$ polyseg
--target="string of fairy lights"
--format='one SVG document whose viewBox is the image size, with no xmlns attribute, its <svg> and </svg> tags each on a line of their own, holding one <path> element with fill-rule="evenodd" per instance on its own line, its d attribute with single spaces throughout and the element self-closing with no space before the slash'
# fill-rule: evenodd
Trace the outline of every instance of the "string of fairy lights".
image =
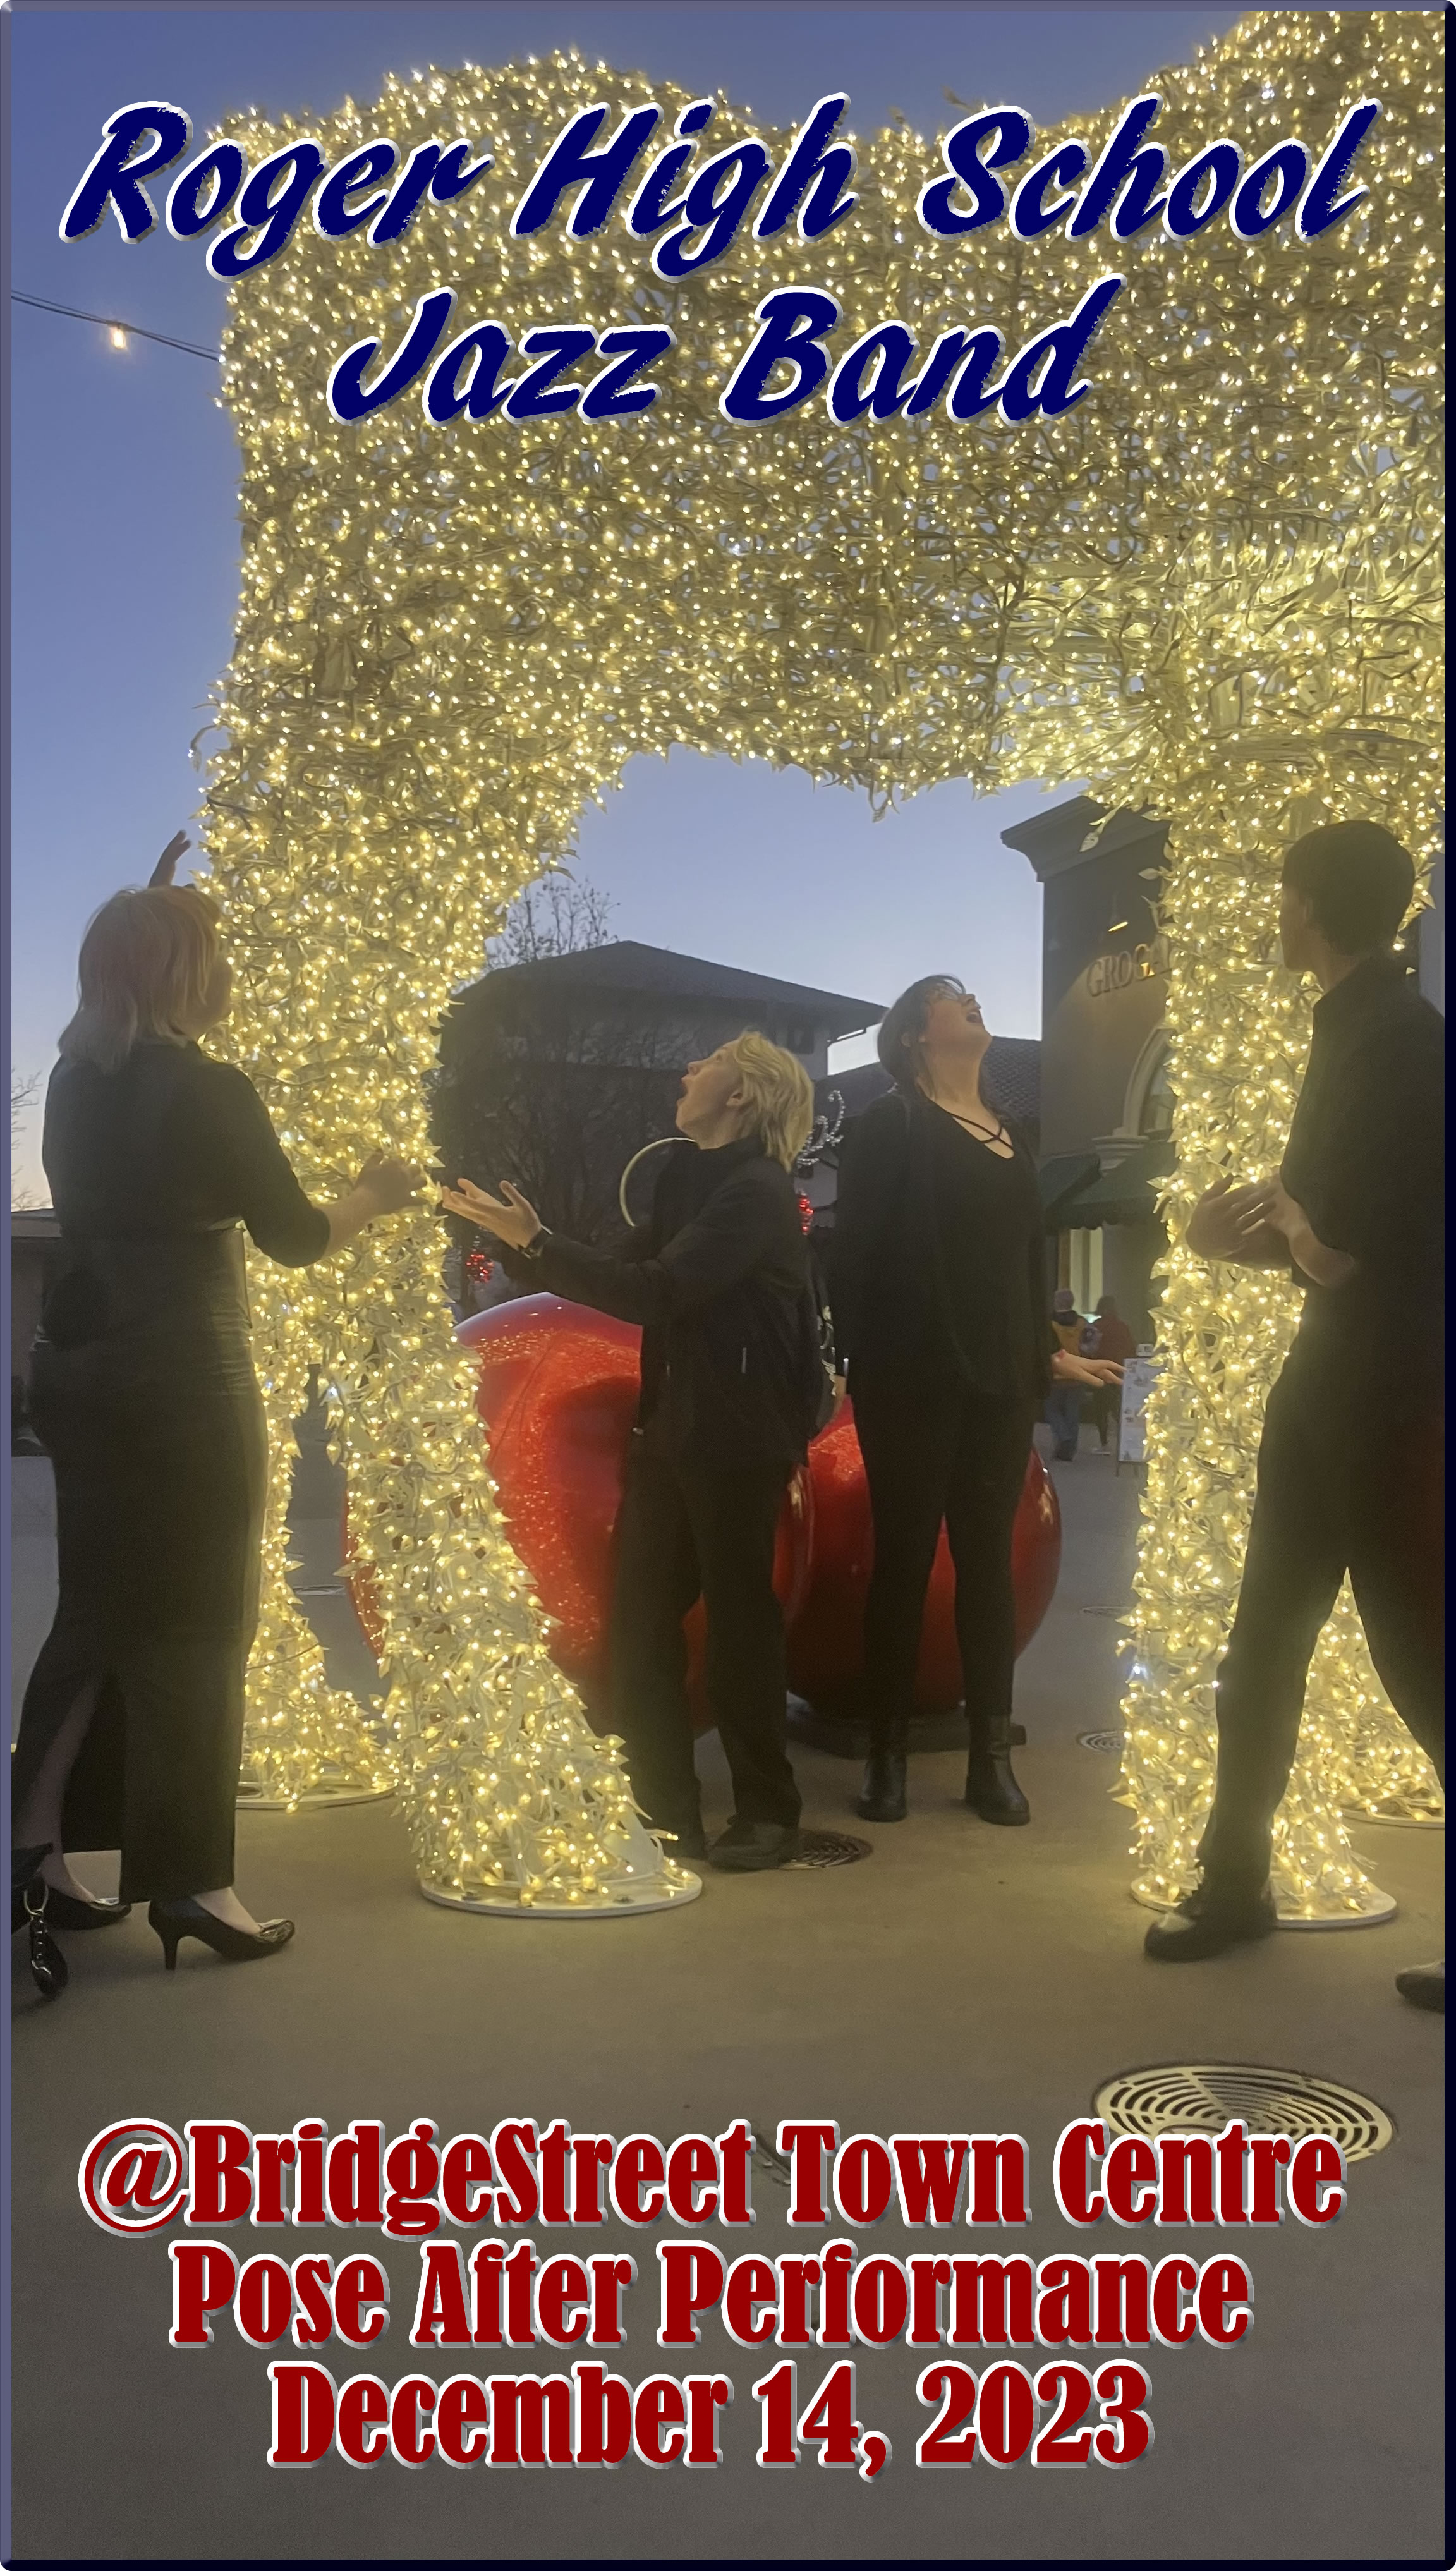
<svg viewBox="0 0 1456 2571">
<path fill-rule="evenodd" d="M 1281 224 L 1249 243 L 1216 224 L 1186 244 L 1153 227 L 1117 252 L 1128 282 L 1091 352 L 1089 396 L 1052 420 L 918 418 L 838 427 L 812 402 L 755 431 L 725 422 L 717 398 L 761 297 L 781 282 L 823 285 L 843 306 L 842 342 L 892 313 L 926 346 L 943 327 L 993 321 L 1013 348 L 1068 310 L 1108 264 L 1106 242 L 1019 243 L 1000 227 L 947 246 L 912 220 L 934 146 L 902 129 L 859 141 L 858 209 L 817 244 L 785 231 L 667 285 L 623 227 L 510 239 L 509 213 L 569 115 L 600 100 L 678 111 L 689 96 L 575 55 L 387 82 L 382 100 L 309 126 L 331 160 L 386 132 L 402 150 L 442 133 L 487 139 L 495 169 L 382 251 L 309 233 L 233 288 L 222 385 L 242 445 L 243 593 L 208 786 L 207 842 L 240 973 L 232 1045 L 264 1094 L 305 1185 L 325 1195 L 380 1143 L 422 1158 L 437 1021 L 513 895 L 571 846 L 579 812 L 636 755 L 677 745 L 793 765 L 887 800 L 958 774 L 984 789 L 1071 777 L 1170 821 L 1165 901 L 1178 1156 L 1136 1596 L 1125 1766 L 1144 1898 L 1184 1889 L 1211 1785 L 1213 1673 L 1237 1581 L 1262 1404 L 1295 1317 L 1287 1282 L 1190 1261 L 1180 1224 L 1227 1151 L 1249 1176 L 1276 1165 L 1308 1042 L 1308 995 L 1271 968 L 1278 849 L 1319 814 L 1379 813 L 1428 864 L 1438 831 L 1437 45 L 1423 14 L 1267 12 L 1159 78 L 1159 137 L 1176 163 L 1230 132 L 1252 156 L 1293 131 L 1317 148 L 1360 97 L 1381 99 L 1356 213 L 1309 244 Z M 264 1621 L 250 1676 L 247 1758 L 257 1784 L 292 1800 L 318 1782 L 400 1785 L 426 1885 L 597 1907 L 629 1797 L 617 1748 L 596 1740 L 542 1643 L 543 1621 L 484 1477 L 469 1363 L 454 1349 L 433 1222 L 424 1212 L 305 1274 L 255 1268 L 252 1301 L 275 1454 Z M 656 408 L 637 419 L 425 422 L 414 395 L 344 428 L 323 399 L 332 359 L 366 333 L 392 346 L 421 295 L 455 285 L 461 322 L 666 320 L 675 335 Z M 1430 1782 L 1378 1689 L 1346 1601 L 1323 1636 L 1275 1857 L 1284 1906 L 1309 1917 L 1356 1916 L 1374 1900 L 1341 1823 L 1341 1806 Z M 314 1363 L 331 1386 L 356 1541 L 388 1626 L 388 1731 L 378 1738 L 327 1681 L 283 1581 L 287 1431 Z M 228 129 L 252 164 L 305 130 L 243 117 Z M 719 145 L 747 129 L 721 101 Z M 1076 128 L 1098 148 L 1117 111 Z"/>
<path fill-rule="evenodd" d="M 219 351 L 116 316 L 106 316 L 17 289 L 11 289 L 10 301 L 58 316 L 97 325 L 106 331 L 108 346 L 125 354 L 134 338 L 203 358 L 215 364 L 220 362 Z"/>
</svg>

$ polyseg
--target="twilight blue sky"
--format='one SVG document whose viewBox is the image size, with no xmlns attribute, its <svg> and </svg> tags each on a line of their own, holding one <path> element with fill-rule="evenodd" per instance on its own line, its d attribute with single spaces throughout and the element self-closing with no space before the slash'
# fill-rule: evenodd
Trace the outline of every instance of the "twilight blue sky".
<svg viewBox="0 0 1456 2571">
<path fill-rule="evenodd" d="M 954 121 L 943 97 L 1016 100 L 1039 124 L 1115 102 L 1236 21 L 1229 9 L 627 9 L 579 6 L 508 9 L 18 10 L 13 19 L 12 285 L 215 346 L 225 301 L 199 246 L 157 234 L 128 247 L 112 220 L 81 244 L 60 244 L 58 219 L 112 112 L 131 100 L 165 97 L 190 113 L 196 134 L 238 106 L 328 114 L 348 95 L 367 101 L 388 71 L 500 62 L 564 45 L 704 91 L 721 86 L 770 124 L 788 127 L 828 88 L 847 89 L 857 130 L 877 129 L 896 108 L 927 135 Z M 207 361 L 138 340 L 116 353 L 102 330 L 19 305 L 12 318 L 14 463 L 13 1063 L 44 1072 L 73 999 L 75 947 L 88 914 L 119 882 L 143 880 L 158 849 L 197 805 L 188 748 L 229 650 L 237 577 L 235 445 Z M 945 785 L 874 825 L 862 798 L 786 773 L 679 753 L 668 762 L 635 761 L 607 812 L 584 816 L 581 866 L 614 897 L 613 931 L 886 1002 L 912 976 L 941 964 L 965 974 L 1001 1032 L 1039 1031 L 1039 891 L 1023 860 L 1000 846 L 998 831 L 1042 800 L 1033 790 L 976 804 L 965 786 Z M 20 1176 L 37 1178 L 31 1137 Z"/>
</svg>

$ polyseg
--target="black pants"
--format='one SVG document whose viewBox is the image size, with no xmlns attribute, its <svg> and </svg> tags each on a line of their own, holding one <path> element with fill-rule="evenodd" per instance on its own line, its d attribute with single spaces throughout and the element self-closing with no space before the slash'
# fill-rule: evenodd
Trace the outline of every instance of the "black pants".
<svg viewBox="0 0 1456 2571">
<path fill-rule="evenodd" d="M 1296 1346 L 1269 1396 L 1258 1456 L 1256 1494 L 1234 1622 L 1216 1684 L 1218 1747 L 1215 1802 L 1199 1852 L 1209 1874 L 1261 1883 L 1269 1867 L 1271 1824 L 1295 1758 L 1308 1664 L 1347 1571 L 1374 1665 L 1401 1719 L 1443 1773 L 1442 1388 L 1425 1386 L 1423 1409 L 1410 1407 L 1410 1389 L 1385 1397 Z"/>
<path fill-rule="evenodd" d="M 12 1774 L 18 1811 L 81 1690 L 100 1681 L 98 1701 L 67 1786 L 61 1824 L 65 1850 L 121 1847 L 121 1895 L 128 1900 L 179 1897 L 232 1884 L 246 1665 L 257 1615 L 260 1539 L 268 1464 L 264 1418 L 226 1237 L 203 1237 L 202 1248 L 144 1244 L 114 1252 L 106 1271 L 107 1287 L 126 1314 L 139 1299 L 152 1305 L 145 1318 L 68 1349 L 38 1342 L 32 1378 L 32 1408 L 55 1466 L 59 1570 L 57 1615 L 27 1687 Z"/>
<path fill-rule="evenodd" d="M 655 1826 L 683 1834 L 702 1827 L 683 1621 L 701 1595 L 707 1611 L 707 1691 L 731 1776 L 736 1818 L 793 1826 L 801 1805 L 785 1751 L 786 1667 L 782 1616 L 772 1585 L 775 1532 L 791 1468 L 772 1464 L 718 1473 L 681 1468 L 637 1448 L 630 1458 L 618 1528 L 611 1648 L 614 1727 L 626 1741 L 633 1792 Z"/>
<path fill-rule="evenodd" d="M 1109 1428 L 1118 1429 L 1121 1413 L 1121 1389 L 1115 1385 L 1101 1385 L 1091 1395 L 1090 1407 L 1092 1420 L 1097 1429 L 1100 1445 L 1105 1449 L 1109 1442 Z"/>
<path fill-rule="evenodd" d="M 873 1518 L 874 1560 L 865 1613 L 864 1686 L 872 1743 L 876 1748 L 903 1745 L 913 1694 L 925 1600 L 942 1524 L 946 1527 L 956 1575 L 956 1625 L 967 1708 L 974 1738 L 990 1722 L 1010 1717 L 1016 1652 L 1011 1533 L 1031 1450 L 1034 1409 L 1030 1400 L 983 1401 L 954 1385 L 866 1380 L 857 1372 L 852 1382 L 855 1421 L 867 1474 Z"/>
</svg>

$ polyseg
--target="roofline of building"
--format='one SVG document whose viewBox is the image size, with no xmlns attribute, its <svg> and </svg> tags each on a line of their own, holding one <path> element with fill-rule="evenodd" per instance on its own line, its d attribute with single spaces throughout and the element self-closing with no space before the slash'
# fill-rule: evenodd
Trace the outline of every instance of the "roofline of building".
<svg viewBox="0 0 1456 2571">
<path fill-rule="evenodd" d="M 794 983 L 629 939 L 494 968 L 456 995 L 454 1006 L 504 980 L 553 975 L 599 989 L 682 999 L 767 1001 L 834 1019 L 833 1040 L 837 1041 L 877 1024 L 885 1013 L 885 1004 Z M 698 988 L 636 977 L 629 959 L 637 955 L 657 958 L 715 976 L 717 981 Z M 597 957 L 619 953 L 626 969 L 620 974 L 571 971 L 587 957 Z"/>
<path fill-rule="evenodd" d="M 1141 839 L 1165 837 L 1167 825 L 1162 819 L 1124 807 L 1108 808 L 1087 795 L 1078 795 L 999 833 L 1003 842 L 1027 857 L 1040 881 L 1044 883 L 1110 852 L 1137 844 Z M 1081 825 L 1079 843 L 1069 848 L 1066 844 L 1068 830 Z M 1084 844 L 1097 822 L 1103 823 L 1091 845 Z"/>
</svg>

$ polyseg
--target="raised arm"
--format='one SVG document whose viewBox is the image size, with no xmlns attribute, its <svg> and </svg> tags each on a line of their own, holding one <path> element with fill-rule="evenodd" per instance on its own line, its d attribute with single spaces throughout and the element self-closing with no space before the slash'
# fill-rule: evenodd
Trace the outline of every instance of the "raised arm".
<svg viewBox="0 0 1456 2571">
<path fill-rule="evenodd" d="M 336 1250 L 375 1219 L 402 1210 L 418 1193 L 421 1182 L 419 1172 L 399 1158 L 375 1153 L 363 1165 L 350 1192 L 324 1210 L 329 1224 L 328 1251 Z"/>
<path fill-rule="evenodd" d="M 1323 1184 L 1302 1189 L 1302 1202 L 1292 1199 L 1279 1176 L 1265 1191 L 1266 1220 L 1285 1242 L 1296 1268 L 1316 1285 L 1337 1291 L 1361 1270 L 1422 1272 L 1439 1269 L 1443 1231 L 1444 1030 L 1434 1011 L 1421 1011 L 1394 1029 L 1377 1028 L 1344 1064 L 1326 1111 L 1336 1143 Z"/>
<path fill-rule="evenodd" d="M 781 1209 L 759 1175 L 746 1171 L 721 1188 L 699 1215 L 654 1255 L 632 1260 L 545 1232 L 530 1205 L 507 1182 L 498 1200 L 463 1180 L 441 1197 L 445 1209 L 474 1222 L 502 1243 L 504 1263 L 516 1279 L 532 1278 L 551 1290 L 633 1323 L 661 1324 L 714 1299 L 744 1277 L 772 1250 L 781 1232 Z"/>
<path fill-rule="evenodd" d="M 223 1167 L 228 1189 L 256 1247 L 281 1266 L 304 1267 L 343 1245 L 373 1219 L 402 1209 L 419 1187 L 419 1177 L 401 1160 L 375 1155 L 364 1166 L 352 1189 L 332 1207 L 314 1206 L 300 1186 L 254 1088 L 241 1071 L 219 1064 L 213 1142 Z"/>
</svg>

